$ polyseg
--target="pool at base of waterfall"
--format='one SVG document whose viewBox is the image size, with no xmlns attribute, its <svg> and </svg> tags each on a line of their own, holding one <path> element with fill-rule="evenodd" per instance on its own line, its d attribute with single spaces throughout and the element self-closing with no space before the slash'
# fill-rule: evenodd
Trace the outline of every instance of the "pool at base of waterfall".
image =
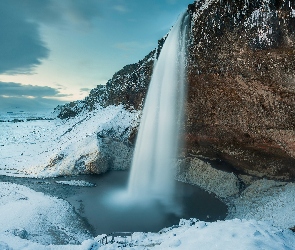
<svg viewBox="0 0 295 250">
<path fill-rule="evenodd" d="M 130 202 L 121 195 L 127 188 L 129 171 L 113 171 L 100 175 L 85 175 L 70 177 L 63 177 L 42 179 L 17 178 L 13 177 L 1 176 L 1 181 L 8 181 L 27 186 L 36 191 L 38 191 L 67 200 L 74 208 L 77 214 L 83 217 L 94 236 L 100 234 L 116 232 L 157 232 L 163 228 L 178 225 L 180 219 L 196 218 L 205 221 L 213 221 L 225 219 L 228 207 L 213 195 L 194 186 L 176 181 L 175 194 L 170 204 L 162 203 L 160 199 L 156 199 L 145 202 L 145 197 L 139 202 Z"/>
</svg>

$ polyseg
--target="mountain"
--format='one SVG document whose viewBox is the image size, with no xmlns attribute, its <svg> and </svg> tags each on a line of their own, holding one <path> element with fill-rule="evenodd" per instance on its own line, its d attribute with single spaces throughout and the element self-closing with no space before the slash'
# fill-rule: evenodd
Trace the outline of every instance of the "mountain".
<svg viewBox="0 0 295 250">
<path fill-rule="evenodd" d="M 295 179 L 295 111 L 294 107 L 295 99 L 295 1 L 279 0 L 198 0 L 187 7 L 191 17 L 191 27 L 187 61 L 187 71 L 188 93 L 186 107 L 185 140 L 185 146 L 182 151 L 183 160 L 179 167 L 184 171 L 194 171 L 195 158 L 201 159 L 222 170 L 229 170 L 237 173 L 276 179 Z M 159 47 L 137 63 L 126 66 L 114 75 L 105 86 L 98 86 L 83 100 L 56 107 L 60 118 L 64 119 L 75 116 L 84 110 L 92 111 L 97 103 L 103 107 L 122 104 L 126 109 L 141 110 L 151 77 L 154 62 L 158 55 L 165 40 L 165 38 L 159 40 Z M 134 144 L 135 130 L 129 141 Z"/>
</svg>

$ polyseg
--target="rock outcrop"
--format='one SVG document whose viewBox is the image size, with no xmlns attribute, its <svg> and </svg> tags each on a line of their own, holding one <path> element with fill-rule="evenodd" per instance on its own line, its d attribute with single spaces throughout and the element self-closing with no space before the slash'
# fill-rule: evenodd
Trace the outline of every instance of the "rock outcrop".
<svg viewBox="0 0 295 250">
<path fill-rule="evenodd" d="M 221 160 L 240 172 L 262 177 L 267 177 L 277 179 L 295 179 L 295 173 L 295 11 L 295 2 L 285 0 L 197 0 L 188 7 L 192 20 L 187 62 L 188 92 L 186 107 L 185 139 L 186 143 L 183 152 L 185 157 L 192 157 L 200 155 L 208 158 Z M 60 118 L 71 117 L 85 109 L 92 110 L 97 102 L 102 106 L 123 104 L 127 108 L 141 109 L 143 104 L 151 76 L 154 60 L 160 50 L 165 39 L 161 39 L 159 43 L 159 49 L 153 51 L 141 61 L 136 64 L 126 66 L 120 71 L 104 86 L 99 86 L 91 92 L 87 98 L 80 102 L 75 102 L 58 108 Z"/>
<path fill-rule="evenodd" d="M 232 1 L 222 0 L 220 1 L 199 1 L 195 3 L 196 9 L 193 13 L 192 43 L 189 48 L 188 69 L 188 95 L 186 132 L 187 154 L 203 154 L 208 157 L 221 159 L 246 173 L 280 179 L 289 179 L 295 177 L 295 24 L 295 1 L 250 1 L 238 0 Z M 204 7 L 209 4 L 208 8 Z"/>
<path fill-rule="evenodd" d="M 133 145 L 130 141 L 121 134 L 114 130 L 103 130 L 97 134 L 98 141 L 100 146 L 100 153 L 99 162 L 96 164 L 107 170 L 126 170 L 130 168 L 132 162 L 133 150 L 134 149 Z"/>
<path fill-rule="evenodd" d="M 217 197 L 221 198 L 225 198 L 239 194 L 240 190 L 240 186 L 242 182 L 233 172 L 228 172 L 216 169 L 209 163 L 197 158 L 187 158 L 178 162 L 176 172 L 176 179 L 183 182 L 198 186 L 210 192 L 214 193 Z"/>
</svg>

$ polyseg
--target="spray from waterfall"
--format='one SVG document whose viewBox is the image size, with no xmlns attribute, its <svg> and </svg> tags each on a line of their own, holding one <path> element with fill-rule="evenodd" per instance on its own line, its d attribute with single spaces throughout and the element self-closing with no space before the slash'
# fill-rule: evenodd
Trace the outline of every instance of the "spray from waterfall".
<svg viewBox="0 0 295 250">
<path fill-rule="evenodd" d="M 165 42 L 158 59 L 154 66 L 153 73 L 145 102 L 134 153 L 128 188 L 129 195 L 136 199 L 139 198 L 148 199 L 149 197 L 163 199 L 170 199 L 174 192 L 174 163 L 178 154 L 181 129 L 183 122 L 184 105 L 186 93 L 186 84 L 185 63 L 187 35 L 189 31 L 189 15 L 185 12 L 178 20 L 167 36 Z"/>
</svg>

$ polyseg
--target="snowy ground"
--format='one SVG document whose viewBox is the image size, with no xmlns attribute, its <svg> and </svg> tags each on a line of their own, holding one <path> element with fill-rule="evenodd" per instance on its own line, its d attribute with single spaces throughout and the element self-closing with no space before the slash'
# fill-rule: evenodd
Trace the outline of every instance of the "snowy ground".
<svg viewBox="0 0 295 250">
<path fill-rule="evenodd" d="M 274 227 L 269 224 L 252 220 L 240 220 L 237 219 L 233 220 L 221 221 L 209 223 L 193 220 L 181 220 L 179 226 L 174 228 L 168 228 L 159 233 L 135 233 L 125 238 L 115 238 L 116 242 L 103 245 L 101 240 L 105 235 L 83 241 L 80 245 L 44 245 L 26 240 L 19 237 L 12 236 L 8 233 L 0 233 L 0 249 L 53 250 L 95 250 L 99 249 L 104 250 L 129 249 L 137 250 L 152 249 L 158 249 L 162 250 L 169 249 L 174 249 L 193 250 L 197 249 L 206 250 L 222 250 L 220 249 L 234 250 L 238 249 L 243 250 L 261 249 L 274 250 L 290 250 L 294 249 L 295 243 L 295 238 L 293 233 L 289 230 L 284 230 Z M 111 240 L 110 236 L 107 240 Z"/>
<path fill-rule="evenodd" d="M 106 108 L 98 107 L 94 112 L 86 112 L 74 118 L 66 120 L 55 119 L 53 120 L 37 120 L 22 122 L 1 122 L 0 143 L 0 174 L 14 176 L 50 177 L 83 173 L 84 169 L 74 169 L 76 162 L 83 158 L 84 163 L 86 167 L 94 161 L 98 155 L 99 147 L 97 140 L 97 132 L 103 129 L 114 128 L 122 132 L 133 124 L 137 122 L 138 113 L 126 111 L 122 106 L 110 106 Z M 4 115 L 1 120 L 8 120 Z M 20 119 L 24 120 L 26 118 L 22 117 Z"/>
<path fill-rule="evenodd" d="M 261 220 L 270 222 L 275 226 L 282 228 L 293 228 L 295 225 L 295 183 L 279 182 L 271 180 L 261 179 L 263 180 L 258 180 L 253 183 L 242 192 L 239 196 L 232 199 L 232 203 L 230 211 L 227 217 L 229 219 L 237 218 Z M 294 247 L 295 250 L 295 244 Z"/>
<path fill-rule="evenodd" d="M 160 233 L 135 233 L 130 237 L 122 240 L 125 244 L 111 243 L 102 246 L 100 240 L 104 236 L 92 237 L 83 222 L 76 214 L 70 204 L 63 200 L 36 192 L 26 187 L 6 182 L 0 182 L 0 249 L 66 249 L 76 250 L 99 249 L 117 249 L 121 247 L 125 249 L 287 249 L 295 249 L 295 234 L 286 228 L 295 227 L 295 184 L 263 180 L 259 180 L 254 182 L 238 196 L 231 198 L 229 202 L 232 206 L 227 220 L 210 223 L 191 221 L 181 221 L 179 227 L 164 230 Z M 81 156 L 86 155 L 89 161 L 100 151 L 96 135 L 99 130 L 113 128 L 122 132 L 128 127 L 136 125 L 139 113 L 126 111 L 120 106 L 116 107 L 111 106 L 104 109 L 100 108 L 90 113 L 84 113 L 75 118 L 64 121 L 58 119 L 48 120 L 33 120 L 22 122 L 0 122 L 0 174 L 9 176 L 52 177 L 74 173 L 73 165 Z M 61 184 L 67 185 L 86 186 L 91 184 L 86 182 L 62 181 Z M 50 164 L 62 154 L 64 159 L 58 164 Z"/>
<path fill-rule="evenodd" d="M 47 196 L 42 193 L 36 192 L 26 187 L 6 182 L 0 182 L 0 246 L 1 250 L 1 241 L 8 242 L 10 243 L 21 239 L 30 243 L 33 242 L 44 244 L 52 243 L 50 244 L 76 244 L 90 237 L 91 235 L 85 228 L 84 222 L 75 214 L 73 209 L 68 202 L 54 197 Z"/>
</svg>

